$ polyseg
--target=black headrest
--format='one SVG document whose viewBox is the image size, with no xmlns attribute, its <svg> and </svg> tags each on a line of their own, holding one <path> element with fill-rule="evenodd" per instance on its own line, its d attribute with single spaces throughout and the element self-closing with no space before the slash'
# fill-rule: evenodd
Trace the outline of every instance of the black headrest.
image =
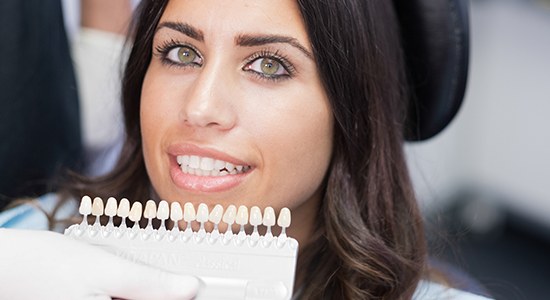
<svg viewBox="0 0 550 300">
<path fill-rule="evenodd" d="M 410 105 L 405 135 L 406 139 L 410 141 L 425 140 L 435 135 L 445 128 L 455 115 L 460 107 L 465 91 L 467 78 L 469 57 L 469 21 L 468 12 L 469 6 L 467 0 L 393 0 L 400 23 L 409 75 L 412 85 L 412 92 L 413 98 Z"/>
</svg>

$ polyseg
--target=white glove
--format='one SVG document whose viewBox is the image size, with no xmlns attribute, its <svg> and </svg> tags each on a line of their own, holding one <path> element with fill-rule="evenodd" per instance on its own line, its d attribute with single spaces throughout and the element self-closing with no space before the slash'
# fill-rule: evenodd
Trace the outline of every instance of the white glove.
<svg viewBox="0 0 550 300">
<path fill-rule="evenodd" d="M 137 300 L 144 299 L 192 299 L 198 291 L 200 284 L 196 277 L 178 275 L 128 261 L 118 257 L 104 250 L 53 232 L 6 229 L 0 229 L 0 298 L 5 299 L 103 299 L 119 298 Z"/>
</svg>

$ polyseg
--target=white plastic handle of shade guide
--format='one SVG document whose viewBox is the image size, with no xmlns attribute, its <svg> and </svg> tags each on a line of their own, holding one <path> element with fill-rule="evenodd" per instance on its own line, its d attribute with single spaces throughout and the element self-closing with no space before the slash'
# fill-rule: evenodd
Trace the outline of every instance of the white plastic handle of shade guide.
<svg viewBox="0 0 550 300">
<path fill-rule="evenodd" d="M 204 283 L 196 299 L 203 300 L 217 299 L 234 300 L 288 300 L 292 298 L 298 245 L 296 240 L 287 236 L 284 229 L 290 225 L 290 211 L 285 211 L 278 225 L 284 226 L 281 235 L 275 236 L 270 234 L 258 236 L 256 228 L 251 236 L 242 231 L 237 233 L 218 233 L 210 233 L 180 230 L 176 227 L 169 230 L 165 228 L 152 229 L 149 224 L 147 228 L 118 226 L 112 226 L 111 218 L 108 225 L 90 224 L 85 220 L 87 215 L 99 216 L 99 209 L 93 213 L 90 205 L 83 199 L 80 212 L 85 217 L 81 224 L 72 225 L 64 231 L 66 235 L 95 245 L 126 259 L 160 268 L 170 272 L 196 276 Z M 251 217 L 255 228 L 259 223 L 258 209 L 256 207 Z M 167 219 L 166 204 L 161 205 L 161 219 Z M 272 225 L 274 216 L 270 212 L 265 223 Z M 147 214 L 147 219 L 152 219 L 152 203 Z M 221 213 L 217 208 L 215 220 L 219 222 Z M 202 215 L 199 221 L 206 222 L 209 218 Z M 199 223 L 195 218 L 193 210 L 191 221 Z M 94 199 L 96 207 L 103 206 Z M 132 219 L 139 220 L 140 216 L 133 215 Z M 176 216 L 182 219 L 178 208 Z M 113 209 L 110 202 L 109 216 Z M 243 217 L 245 208 L 240 208 Z M 238 223 L 244 223 L 242 218 Z"/>
</svg>

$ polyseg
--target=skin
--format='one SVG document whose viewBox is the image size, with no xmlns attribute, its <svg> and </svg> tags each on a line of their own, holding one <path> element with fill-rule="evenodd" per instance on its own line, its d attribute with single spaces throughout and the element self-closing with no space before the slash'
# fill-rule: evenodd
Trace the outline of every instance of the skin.
<svg viewBox="0 0 550 300">
<path fill-rule="evenodd" d="M 86 27 L 122 35 L 126 34 L 130 18 L 131 20 L 132 10 L 131 1 L 127 0 L 112 1 L 110 0 L 81 0 L 81 23 L 82 27 Z"/>
<path fill-rule="evenodd" d="M 295 1 L 277 0 L 233 0 L 229 1 L 209 0 L 172 0 L 168 5 L 159 23 L 153 44 L 153 56 L 143 83 L 141 106 L 141 123 L 145 163 L 154 188 L 160 198 L 170 201 L 205 203 L 211 208 L 220 202 L 226 208 L 229 204 L 264 207 L 272 206 L 277 214 L 282 207 L 289 207 L 292 213 L 292 224 L 288 231 L 289 235 L 297 239 L 303 247 L 311 234 L 322 195 L 322 182 L 330 163 L 333 129 L 333 121 L 327 97 L 320 80 L 305 27 Z M 188 151 L 204 156 L 216 155 L 227 156 L 252 167 L 250 171 L 236 177 L 229 188 L 215 188 L 216 181 L 206 178 L 183 177 L 193 181 L 214 184 L 215 191 L 183 187 L 174 180 L 174 152 L 181 155 Z M 261 45 L 242 45 L 242 35 L 251 36 L 278 35 L 292 38 L 292 42 L 272 42 Z M 286 65 L 276 68 L 277 74 L 288 75 L 277 78 L 266 77 L 262 64 L 275 53 L 275 63 L 285 61 Z M 196 50 L 197 57 L 190 64 L 181 66 L 178 54 L 181 44 Z M 184 34 L 166 23 L 183 23 L 193 29 L 199 36 Z"/>
</svg>

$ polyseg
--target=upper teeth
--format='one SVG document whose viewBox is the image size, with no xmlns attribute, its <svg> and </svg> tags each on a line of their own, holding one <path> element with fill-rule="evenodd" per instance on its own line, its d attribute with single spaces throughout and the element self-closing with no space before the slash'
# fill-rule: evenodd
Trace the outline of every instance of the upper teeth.
<svg viewBox="0 0 550 300">
<path fill-rule="evenodd" d="M 180 166 L 183 172 L 196 175 L 209 176 L 217 176 L 231 174 L 235 174 L 242 173 L 250 169 L 250 166 L 237 165 L 227 162 L 221 160 L 217 160 L 209 157 L 202 157 L 194 155 L 182 155 L 177 157 L 177 162 Z"/>
</svg>

